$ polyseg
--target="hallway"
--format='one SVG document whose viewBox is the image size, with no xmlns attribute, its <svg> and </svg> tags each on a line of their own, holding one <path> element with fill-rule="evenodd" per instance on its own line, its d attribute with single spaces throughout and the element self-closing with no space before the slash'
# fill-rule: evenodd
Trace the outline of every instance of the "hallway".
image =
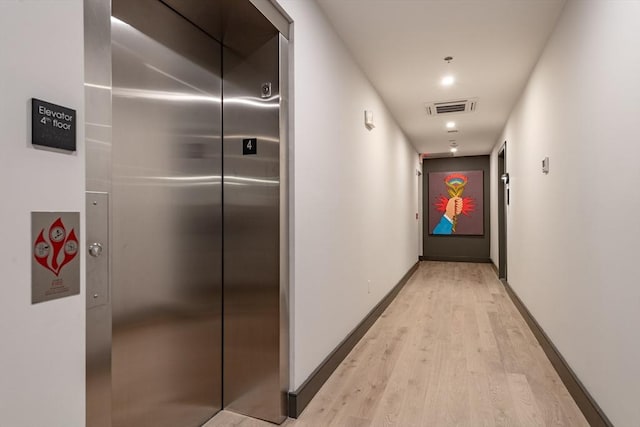
<svg viewBox="0 0 640 427">
<path fill-rule="evenodd" d="M 533 335 L 509 298 L 489 264 L 424 262 L 397 297 L 315 397 L 298 420 L 287 420 L 286 427 L 367 426 L 588 426 L 586 421 L 564 386 Z M 223 411 L 205 426 L 265 427 L 269 424 Z"/>
</svg>

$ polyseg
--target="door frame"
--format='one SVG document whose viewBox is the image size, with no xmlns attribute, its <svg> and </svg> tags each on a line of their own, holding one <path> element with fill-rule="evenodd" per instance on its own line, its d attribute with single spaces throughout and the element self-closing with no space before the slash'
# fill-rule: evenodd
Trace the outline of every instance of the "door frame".
<svg viewBox="0 0 640 427">
<path fill-rule="evenodd" d="M 509 199 L 509 183 L 502 180 L 503 173 L 508 175 L 506 159 L 507 153 L 507 142 L 506 140 L 498 151 L 497 162 L 498 176 L 497 183 L 498 205 L 498 242 L 499 246 L 498 251 L 498 275 L 500 279 L 507 280 L 507 214 Z"/>
</svg>

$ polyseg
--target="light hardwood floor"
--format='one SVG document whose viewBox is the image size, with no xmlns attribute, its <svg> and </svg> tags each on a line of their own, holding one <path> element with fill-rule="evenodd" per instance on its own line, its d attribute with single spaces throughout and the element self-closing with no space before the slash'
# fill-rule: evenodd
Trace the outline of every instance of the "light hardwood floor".
<svg viewBox="0 0 640 427">
<path fill-rule="evenodd" d="M 297 420 L 289 419 L 283 425 L 287 427 L 438 426 L 589 426 L 489 265 L 464 263 L 422 262 L 419 268 L 397 297 L 330 378 Z M 272 424 L 224 411 L 215 416 L 205 427 L 231 426 L 246 427 L 268 427 Z"/>
</svg>

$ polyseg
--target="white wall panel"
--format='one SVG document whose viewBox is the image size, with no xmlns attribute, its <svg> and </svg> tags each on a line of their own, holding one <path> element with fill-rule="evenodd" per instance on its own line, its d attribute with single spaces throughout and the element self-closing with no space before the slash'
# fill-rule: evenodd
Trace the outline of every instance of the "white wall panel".
<svg viewBox="0 0 640 427">
<path fill-rule="evenodd" d="M 0 268 L 2 288 L 0 299 L 0 425 L 15 427 L 79 427 L 84 425 L 85 322 L 84 307 L 84 267 L 81 268 L 81 294 L 31 306 L 30 280 L 31 238 L 30 211 L 79 211 L 84 219 L 84 173 L 83 10 L 81 0 L 56 1 L 52 0 L 30 1 L 0 0 L 0 130 L 0 231 Z M 62 154 L 31 147 L 30 122 L 32 96 L 77 110 L 77 153 Z M 84 256 L 84 222 L 82 224 L 80 253 Z"/>
<path fill-rule="evenodd" d="M 637 426 L 640 421 L 640 369 L 637 362 L 640 358 L 640 290 L 637 265 L 640 230 L 637 213 L 640 209 L 640 174 L 638 145 L 640 102 L 640 27 L 636 24 L 640 13 L 640 1 L 587 1 L 573 0 L 568 2 L 521 98 L 515 108 L 498 143 L 507 142 L 507 165 L 511 183 L 511 203 L 508 214 L 508 268 L 509 282 L 615 426 Z M 550 157 L 550 174 L 541 173 L 541 161 L 546 155 Z M 497 224 L 497 200 L 492 198 L 492 218 Z M 492 240 L 497 244 L 497 233 Z"/>
<path fill-rule="evenodd" d="M 418 156 L 377 93 L 333 30 L 314 1 L 280 0 L 281 4 L 294 21 L 294 74 L 293 105 L 295 118 L 294 141 L 294 229 L 293 246 L 295 261 L 293 301 L 293 368 L 292 389 L 297 388 L 323 360 L 391 289 L 417 260 L 419 247 L 418 208 Z M 364 127 L 364 109 L 373 111 L 376 128 L 370 131 Z"/>
</svg>

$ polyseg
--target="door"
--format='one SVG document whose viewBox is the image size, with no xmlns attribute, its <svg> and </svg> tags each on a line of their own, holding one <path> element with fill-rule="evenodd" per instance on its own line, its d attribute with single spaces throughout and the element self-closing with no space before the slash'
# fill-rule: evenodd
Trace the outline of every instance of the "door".
<svg viewBox="0 0 640 427">
<path fill-rule="evenodd" d="M 507 230 L 506 222 L 507 220 L 506 216 L 508 200 L 508 176 L 506 173 L 506 142 L 498 156 L 498 186 L 497 190 L 498 198 L 498 215 L 499 237 L 499 267 L 498 265 L 499 278 L 507 280 L 507 240 L 506 236 Z"/>
<path fill-rule="evenodd" d="M 112 350 L 112 427 L 185 427 L 202 425 L 221 408 L 222 284 L 221 127 L 221 45 L 159 2 L 149 2 L 138 16 L 133 4 L 129 11 L 120 13 L 124 2 L 115 2 L 112 22 L 113 138 L 112 161 L 112 305 L 113 327 Z"/>
<path fill-rule="evenodd" d="M 280 95 L 279 62 L 280 36 L 275 32 L 267 41 L 261 41 L 241 51 L 223 46 L 224 66 L 224 340 L 224 406 L 233 411 L 278 423 L 284 420 L 286 397 L 281 379 L 281 339 L 286 339 L 281 328 L 280 255 Z"/>
</svg>

